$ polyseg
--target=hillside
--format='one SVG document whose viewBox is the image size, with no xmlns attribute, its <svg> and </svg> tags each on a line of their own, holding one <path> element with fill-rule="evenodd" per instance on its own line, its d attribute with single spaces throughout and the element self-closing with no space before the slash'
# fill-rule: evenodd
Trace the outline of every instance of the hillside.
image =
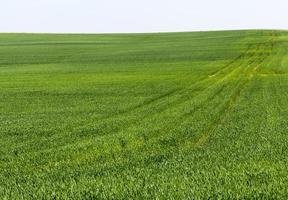
<svg viewBox="0 0 288 200">
<path fill-rule="evenodd" d="M 288 66 L 288 32 L 284 31 L 229 31 L 182 33 L 82 35 L 40 34 L 0 34 L 0 199 L 129 199 L 184 199 L 253 198 L 288 199 L 288 193 Z"/>
</svg>

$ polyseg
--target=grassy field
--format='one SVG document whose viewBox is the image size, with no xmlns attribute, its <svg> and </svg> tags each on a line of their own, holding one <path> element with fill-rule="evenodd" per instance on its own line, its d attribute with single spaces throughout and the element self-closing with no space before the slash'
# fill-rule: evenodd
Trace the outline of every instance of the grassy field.
<svg viewBox="0 0 288 200">
<path fill-rule="evenodd" d="M 221 199 L 288 199 L 288 31 L 244 31 L 144 34 L 72 35 L 34 34 L 0 34 L 0 199 Z"/>
</svg>

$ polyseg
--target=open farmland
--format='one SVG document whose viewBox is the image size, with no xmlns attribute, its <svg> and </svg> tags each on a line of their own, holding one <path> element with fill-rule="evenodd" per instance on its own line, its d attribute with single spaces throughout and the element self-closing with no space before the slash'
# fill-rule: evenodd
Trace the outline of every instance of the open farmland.
<svg viewBox="0 0 288 200">
<path fill-rule="evenodd" d="M 243 31 L 143 34 L 72 35 L 50 34 L 0 34 L 0 199 L 189 199 L 227 199 L 231 198 L 280 199 L 288 199 L 288 31 L 260 31 Z"/>
</svg>

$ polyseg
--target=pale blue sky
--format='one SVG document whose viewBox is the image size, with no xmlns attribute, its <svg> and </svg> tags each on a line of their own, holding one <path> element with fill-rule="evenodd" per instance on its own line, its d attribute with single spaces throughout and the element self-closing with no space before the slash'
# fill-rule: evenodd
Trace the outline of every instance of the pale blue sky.
<svg viewBox="0 0 288 200">
<path fill-rule="evenodd" d="M 0 32 L 72 32 L 95 33 L 118 32 L 159 32 L 209 30 L 232 29 L 256 29 L 260 28 L 267 29 L 288 29 L 288 0 L 181 0 L 0 0 Z"/>
</svg>

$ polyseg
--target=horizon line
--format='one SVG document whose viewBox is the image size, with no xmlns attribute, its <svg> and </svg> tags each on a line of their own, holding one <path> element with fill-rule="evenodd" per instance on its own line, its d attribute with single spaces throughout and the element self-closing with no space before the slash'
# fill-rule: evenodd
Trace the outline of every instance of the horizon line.
<svg viewBox="0 0 288 200">
<path fill-rule="evenodd" d="M 288 29 L 284 29 L 262 28 L 246 28 L 244 29 L 214 29 L 200 30 L 174 31 L 158 31 L 138 32 L 17 32 L 4 32 L 0 31 L 0 34 L 67 34 L 71 35 L 76 34 L 95 35 L 109 34 L 149 34 L 176 33 L 186 33 L 205 32 L 212 32 L 239 31 L 288 31 Z"/>
</svg>

